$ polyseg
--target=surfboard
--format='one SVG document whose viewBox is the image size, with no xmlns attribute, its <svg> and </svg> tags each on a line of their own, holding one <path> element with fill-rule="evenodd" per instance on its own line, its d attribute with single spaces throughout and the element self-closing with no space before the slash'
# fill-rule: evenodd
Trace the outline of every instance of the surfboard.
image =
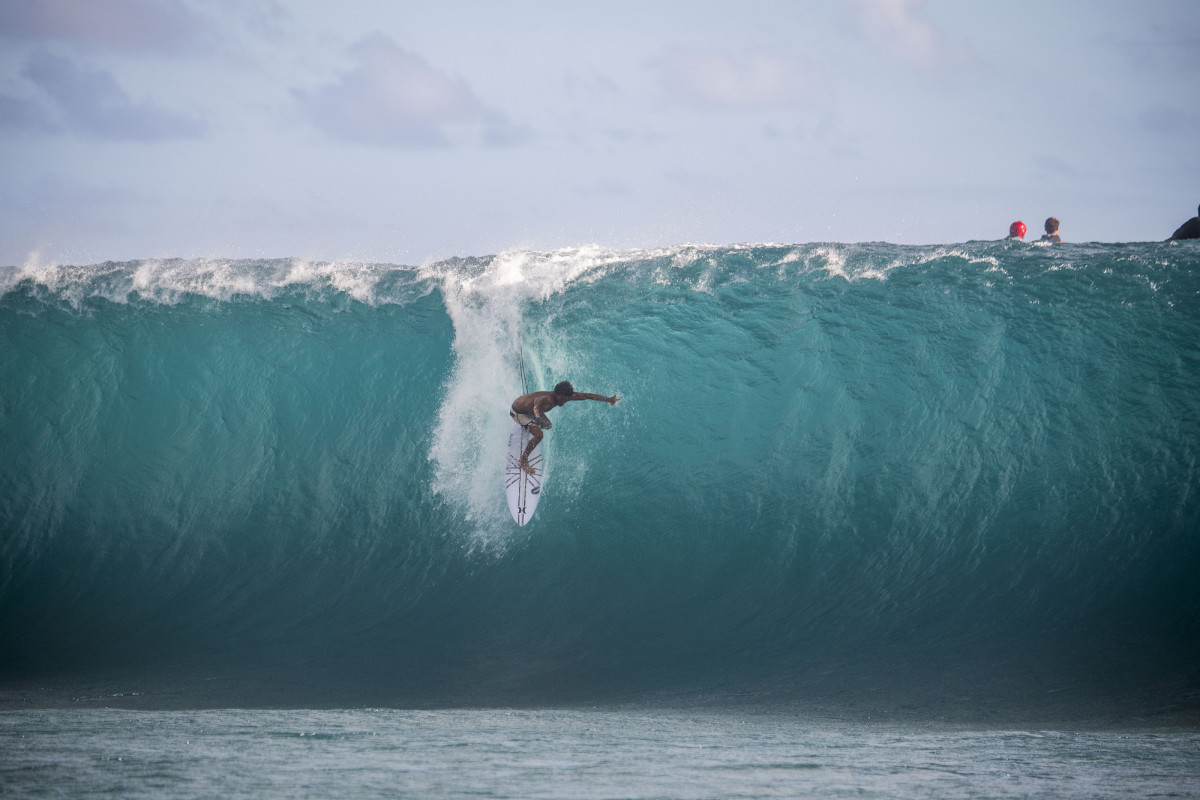
<svg viewBox="0 0 1200 800">
<path fill-rule="evenodd" d="M 519 526 L 524 526 L 531 519 L 540 498 L 544 473 L 543 464 L 544 448 L 540 445 L 529 455 L 529 462 L 537 474 L 531 475 L 522 470 L 518 464 L 520 457 L 531 437 L 530 433 L 514 422 L 510 433 L 505 465 L 505 487 L 510 513 Z"/>
</svg>

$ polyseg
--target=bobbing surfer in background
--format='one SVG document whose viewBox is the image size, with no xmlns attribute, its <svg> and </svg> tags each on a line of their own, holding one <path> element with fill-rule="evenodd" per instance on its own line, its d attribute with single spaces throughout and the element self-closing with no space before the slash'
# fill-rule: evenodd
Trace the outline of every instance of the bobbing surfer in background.
<svg viewBox="0 0 1200 800">
<path fill-rule="evenodd" d="M 619 400 L 619 396 L 606 397 L 591 393 L 575 392 L 570 382 L 564 381 L 557 384 L 552 391 L 538 391 L 520 396 L 511 404 L 510 415 L 513 420 L 530 432 L 532 438 L 525 448 L 519 460 L 519 465 L 527 474 L 537 474 L 528 461 L 528 457 L 543 438 L 543 430 L 553 427 L 544 413 L 573 400 L 591 400 L 604 401 L 614 406 Z"/>
<path fill-rule="evenodd" d="M 1041 237 L 1040 241 L 1045 242 L 1058 243 L 1062 243 L 1062 239 L 1058 232 L 1060 225 L 1058 218 L 1049 217 L 1044 224 L 1045 234 Z"/>
</svg>

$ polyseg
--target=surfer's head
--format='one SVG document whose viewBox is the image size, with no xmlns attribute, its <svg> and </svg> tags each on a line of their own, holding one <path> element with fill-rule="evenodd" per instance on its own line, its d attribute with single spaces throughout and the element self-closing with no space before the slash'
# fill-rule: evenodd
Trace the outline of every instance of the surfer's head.
<svg viewBox="0 0 1200 800">
<path fill-rule="evenodd" d="M 1057 232 L 1060 226 L 1060 221 L 1053 217 L 1049 217 L 1045 222 L 1044 227 L 1047 234 L 1053 234 Z"/>
<path fill-rule="evenodd" d="M 1009 238 L 1024 238 L 1027 230 L 1027 227 L 1023 221 L 1015 221 L 1010 225 L 1009 234 Z"/>
<path fill-rule="evenodd" d="M 562 381 L 555 386 L 553 391 L 555 396 L 555 400 L 560 404 L 565 401 L 570 400 L 574 393 L 573 387 L 571 383 L 567 381 Z"/>
</svg>

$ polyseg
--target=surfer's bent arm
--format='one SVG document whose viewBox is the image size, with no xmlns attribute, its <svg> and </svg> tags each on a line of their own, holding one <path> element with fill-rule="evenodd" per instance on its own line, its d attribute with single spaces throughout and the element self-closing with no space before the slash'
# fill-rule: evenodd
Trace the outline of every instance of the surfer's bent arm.
<svg viewBox="0 0 1200 800">
<path fill-rule="evenodd" d="M 554 407 L 553 397 L 538 397 L 532 402 L 533 417 L 543 419 L 545 418 L 544 411 Z"/>
</svg>

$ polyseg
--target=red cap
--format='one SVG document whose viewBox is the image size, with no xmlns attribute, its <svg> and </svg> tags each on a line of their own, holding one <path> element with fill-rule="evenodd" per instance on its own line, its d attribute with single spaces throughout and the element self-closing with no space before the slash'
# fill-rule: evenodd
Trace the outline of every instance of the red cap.
<svg viewBox="0 0 1200 800">
<path fill-rule="evenodd" d="M 1024 238 L 1027 228 L 1024 222 L 1020 221 L 1016 221 L 1010 225 L 1009 234 L 1010 237 L 1015 237 Z"/>
</svg>

